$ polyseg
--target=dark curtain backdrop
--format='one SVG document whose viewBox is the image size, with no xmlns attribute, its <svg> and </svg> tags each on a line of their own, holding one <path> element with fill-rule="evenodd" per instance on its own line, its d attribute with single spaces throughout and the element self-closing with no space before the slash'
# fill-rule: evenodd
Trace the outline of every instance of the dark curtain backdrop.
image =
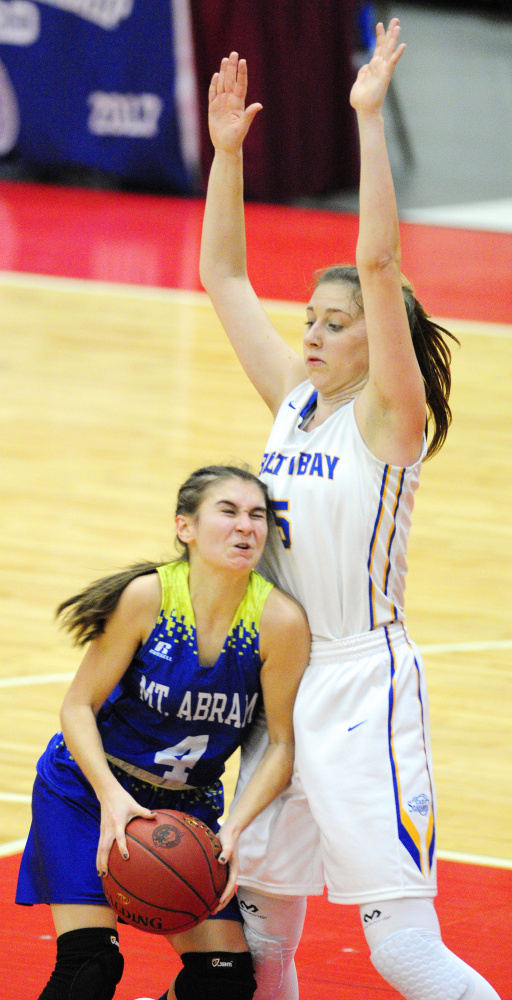
<svg viewBox="0 0 512 1000">
<path fill-rule="evenodd" d="M 248 199 L 284 202 L 356 186 L 358 179 L 358 144 L 355 118 L 349 103 L 349 93 L 355 74 L 352 65 L 356 0 L 192 0 L 191 4 L 201 123 L 202 168 L 205 186 L 212 158 L 212 149 L 207 126 L 207 95 L 211 76 L 218 68 L 222 57 L 234 50 L 247 59 L 249 75 L 248 103 L 259 100 L 264 107 L 254 122 L 245 144 L 245 194 Z"/>
</svg>

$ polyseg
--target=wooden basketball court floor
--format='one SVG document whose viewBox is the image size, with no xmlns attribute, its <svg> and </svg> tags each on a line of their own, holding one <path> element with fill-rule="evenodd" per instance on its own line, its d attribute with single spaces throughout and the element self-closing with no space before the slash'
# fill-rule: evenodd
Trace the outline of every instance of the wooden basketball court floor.
<svg viewBox="0 0 512 1000">
<path fill-rule="evenodd" d="M 11 875 L 30 823 L 30 794 L 36 760 L 58 723 L 58 707 L 80 657 L 52 621 L 55 605 L 89 581 L 139 558 L 173 557 L 173 505 L 177 487 L 193 468 L 205 463 L 247 460 L 256 472 L 271 419 L 239 368 L 197 279 L 202 201 L 0 183 L 0 370 L 1 484 L 0 849 Z M 403 267 L 428 310 L 457 334 L 462 344 L 453 356 L 453 426 L 441 455 L 425 465 L 414 515 L 407 597 L 409 630 L 422 648 L 429 676 L 438 806 L 438 846 L 445 872 L 462 872 L 460 913 L 466 914 L 499 883 L 499 895 L 492 904 L 498 930 L 485 972 L 504 998 L 512 999 L 505 971 L 511 964 L 506 920 L 512 899 L 512 618 L 512 235 L 402 224 Z M 309 278 L 315 267 L 354 259 L 357 222 L 351 215 L 249 204 L 248 217 L 249 263 L 254 282 L 279 330 L 299 348 Z M 309 978 L 305 999 L 329 997 L 336 985 L 340 996 L 395 996 L 375 978 L 362 991 L 341 989 L 343 962 L 331 966 L 324 991 Z M 3 903 L 13 921 L 20 919 L 10 896 Z M 464 947 L 464 918 L 451 931 Z M 3 984 L 0 997 L 21 996 L 19 989 Z M 236 770 L 236 761 L 227 774 L 228 798 Z"/>
</svg>

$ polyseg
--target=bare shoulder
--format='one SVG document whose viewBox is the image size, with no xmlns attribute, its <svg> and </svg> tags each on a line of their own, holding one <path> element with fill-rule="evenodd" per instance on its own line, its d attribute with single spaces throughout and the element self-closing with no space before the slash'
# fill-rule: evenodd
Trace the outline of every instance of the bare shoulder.
<svg viewBox="0 0 512 1000">
<path fill-rule="evenodd" d="M 278 638 L 282 644 L 293 643 L 297 646 L 306 645 L 309 651 L 311 635 L 305 611 L 299 603 L 292 597 L 275 586 L 267 598 L 262 614 L 260 626 L 260 644 L 262 645 L 265 641 L 272 642 Z"/>
<path fill-rule="evenodd" d="M 130 581 L 122 592 L 115 613 L 116 617 L 126 620 L 136 619 L 143 622 L 154 623 L 160 610 L 162 594 L 159 575 L 156 572 L 139 576 Z"/>
</svg>

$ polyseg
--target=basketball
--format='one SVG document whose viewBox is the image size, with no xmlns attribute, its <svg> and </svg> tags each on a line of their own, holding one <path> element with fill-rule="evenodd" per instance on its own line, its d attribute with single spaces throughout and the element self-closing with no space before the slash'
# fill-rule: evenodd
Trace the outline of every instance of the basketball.
<svg viewBox="0 0 512 1000">
<path fill-rule="evenodd" d="M 107 874 L 103 878 L 103 887 L 107 901 L 122 921 L 149 933 L 168 934 L 178 933 L 192 928 L 208 917 L 216 907 L 227 882 L 228 866 L 217 861 L 222 849 L 220 841 L 205 823 L 185 813 L 171 810 L 156 810 L 156 819 L 152 820 L 136 817 L 127 824 L 126 831 L 129 859 L 123 860 L 116 841 L 112 846 L 109 857 Z"/>
</svg>

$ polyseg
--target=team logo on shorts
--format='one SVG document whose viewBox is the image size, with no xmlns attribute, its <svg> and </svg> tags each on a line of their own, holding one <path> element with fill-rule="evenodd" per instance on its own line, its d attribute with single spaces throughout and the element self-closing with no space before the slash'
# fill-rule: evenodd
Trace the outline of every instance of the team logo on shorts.
<svg viewBox="0 0 512 1000">
<path fill-rule="evenodd" d="M 155 846 L 166 848 L 172 848 L 178 846 L 184 834 L 175 826 L 168 824 L 160 824 L 153 832 L 152 839 Z"/>
<path fill-rule="evenodd" d="M 430 800 L 425 794 L 421 794 L 414 797 L 408 802 L 408 808 L 410 812 L 418 812 L 422 816 L 428 815 L 430 804 Z"/>
</svg>

